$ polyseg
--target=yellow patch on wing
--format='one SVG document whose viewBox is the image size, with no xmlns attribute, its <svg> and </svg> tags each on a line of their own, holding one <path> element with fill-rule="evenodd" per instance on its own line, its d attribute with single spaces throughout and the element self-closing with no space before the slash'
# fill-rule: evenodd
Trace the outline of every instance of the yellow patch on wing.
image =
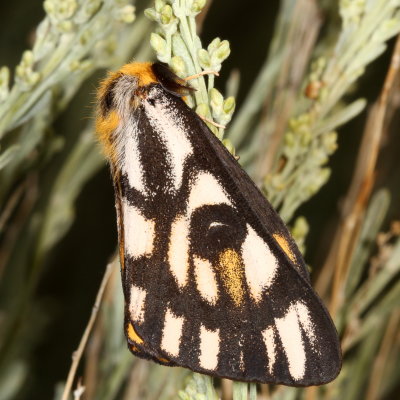
<svg viewBox="0 0 400 400">
<path fill-rule="evenodd" d="M 131 344 L 131 349 L 132 351 L 140 353 L 140 351 L 136 346 L 132 345 Z"/>
<path fill-rule="evenodd" d="M 161 357 L 157 357 L 158 361 L 162 362 L 160 363 L 168 364 L 172 361 L 169 360 Z"/>
<path fill-rule="evenodd" d="M 119 256 L 121 269 L 124 270 L 125 264 L 125 255 L 124 248 L 125 250 L 124 237 L 124 226 L 122 212 L 122 203 L 121 205 L 122 194 L 121 181 L 114 171 L 114 179 L 116 183 L 117 190 L 115 200 L 116 198 L 117 218 L 118 237 L 119 249 Z"/>
<path fill-rule="evenodd" d="M 144 342 L 143 340 L 138 334 L 131 323 L 129 323 L 128 328 L 128 332 L 127 330 L 129 340 L 135 343 L 139 344 L 143 344 Z"/>
<path fill-rule="evenodd" d="M 133 62 L 135 63 L 126 64 L 118 71 L 120 74 L 131 75 L 137 78 L 139 87 L 148 85 L 152 83 L 157 83 L 158 81 L 152 69 L 152 62 Z"/>
<path fill-rule="evenodd" d="M 289 243 L 283 235 L 276 233 L 277 234 L 273 234 L 274 239 L 275 239 L 281 248 L 288 257 L 293 263 L 296 263 L 296 258 L 290 247 Z"/>
<path fill-rule="evenodd" d="M 231 297 L 236 306 L 240 306 L 242 304 L 244 297 L 244 272 L 243 267 L 240 256 L 235 250 L 231 249 L 227 249 L 219 255 L 218 268 L 221 275 L 222 280 L 226 289 Z"/>
<path fill-rule="evenodd" d="M 120 119 L 116 110 L 110 111 L 106 117 L 98 116 L 96 120 L 96 131 L 98 138 L 102 145 L 106 157 L 113 161 L 115 160 L 115 148 L 111 139 L 113 133 L 117 128 L 120 122 Z"/>
</svg>

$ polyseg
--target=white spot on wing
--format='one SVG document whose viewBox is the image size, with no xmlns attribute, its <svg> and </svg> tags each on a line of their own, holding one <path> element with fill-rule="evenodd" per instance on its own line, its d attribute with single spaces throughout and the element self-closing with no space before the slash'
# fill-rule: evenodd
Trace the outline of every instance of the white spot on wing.
<svg viewBox="0 0 400 400">
<path fill-rule="evenodd" d="M 265 345 L 267 350 L 268 362 L 268 369 L 270 374 L 272 375 L 276 357 L 275 353 L 275 349 L 276 343 L 275 345 L 274 328 L 272 327 L 268 327 L 270 328 L 265 329 L 262 333 Z"/>
<path fill-rule="evenodd" d="M 185 160 L 193 151 L 192 146 L 185 131 L 185 127 L 178 114 L 171 111 L 171 105 L 169 105 L 167 100 L 163 101 L 158 101 L 151 105 L 147 100 L 143 102 L 150 123 L 153 128 L 159 135 L 161 139 L 167 148 L 168 156 L 168 160 L 170 164 L 174 185 L 174 189 L 178 190 L 182 184 L 182 180 Z"/>
<path fill-rule="evenodd" d="M 134 258 L 137 258 L 141 256 L 148 256 L 152 254 L 155 235 L 155 224 L 153 220 L 146 219 L 136 207 L 132 206 L 125 200 L 122 201 L 122 206 L 124 225 L 124 245 L 128 255 Z"/>
<path fill-rule="evenodd" d="M 212 267 L 211 263 L 209 261 L 196 256 L 194 256 L 195 274 L 196 278 L 197 288 L 203 298 L 214 306 L 218 298 L 218 289 L 215 274 Z"/>
<path fill-rule="evenodd" d="M 315 341 L 316 339 L 314 330 L 315 328 L 313 323 L 311 319 L 310 313 L 308 308 L 303 302 L 299 301 L 296 304 L 296 309 L 299 321 L 309 340 L 311 345 L 315 348 Z"/>
<path fill-rule="evenodd" d="M 144 181 L 143 165 L 141 164 L 137 138 L 137 132 L 126 132 L 126 138 L 124 152 L 124 157 L 122 165 L 122 171 L 127 174 L 128 179 L 130 186 L 134 188 L 140 192 L 144 195 L 146 194 L 146 189 Z"/>
<path fill-rule="evenodd" d="M 245 240 L 242 245 L 242 255 L 245 267 L 246 279 L 250 289 L 251 294 L 255 301 L 260 301 L 263 290 L 272 284 L 278 268 L 277 261 L 275 257 L 270 250 L 267 244 L 255 231 L 248 223 L 247 226 L 247 230 L 248 232 Z"/>
<path fill-rule="evenodd" d="M 144 306 L 146 295 L 146 291 L 132 284 L 130 294 L 130 302 L 129 307 L 131 318 L 135 323 L 140 323 L 144 321 Z"/>
<path fill-rule="evenodd" d="M 284 317 L 275 319 L 276 326 L 281 339 L 284 351 L 287 357 L 289 371 L 294 380 L 298 380 L 302 379 L 305 373 L 306 356 L 301 332 L 300 323 L 297 313 L 296 305 L 291 305 L 288 311 Z"/>
<path fill-rule="evenodd" d="M 211 331 L 207 329 L 201 325 L 200 332 L 200 354 L 199 358 L 200 366 L 206 369 L 211 371 L 216 369 L 218 364 L 218 358 L 220 341 L 219 334 L 219 328 L 215 331 Z"/>
<path fill-rule="evenodd" d="M 179 286 L 184 287 L 187 282 L 187 276 L 189 265 L 188 266 L 189 246 L 189 228 L 187 219 L 183 216 L 178 216 L 172 223 L 168 255 L 168 259 L 171 270 Z"/>
<path fill-rule="evenodd" d="M 244 371 L 245 367 L 244 361 L 244 357 L 243 350 L 240 351 L 240 356 L 239 367 L 241 371 Z"/>
<path fill-rule="evenodd" d="M 141 162 L 138 141 L 138 127 L 137 122 L 132 120 L 131 118 L 127 118 L 129 122 L 125 124 L 122 124 L 118 127 L 114 136 L 114 142 L 116 153 L 116 164 L 121 167 L 121 171 L 127 175 L 130 186 L 141 192 L 144 196 L 148 195 L 146 188 L 143 170 L 143 166 Z"/>
<path fill-rule="evenodd" d="M 162 349 L 169 353 L 171 355 L 175 357 L 179 356 L 179 349 L 183 326 L 184 318 L 175 316 L 169 308 L 168 308 L 166 312 L 161 345 Z"/>
<path fill-rule="evenodd" d="M 198 174 L 191 188 L 188 203 L 188 214 L 191 214 L 195 209 L 204 205 L 208 205 L 225 204 L 232 205 L 232 204 L 226 192 L 213 175 L 207 172 L 202 172 Z"/>
</svg>

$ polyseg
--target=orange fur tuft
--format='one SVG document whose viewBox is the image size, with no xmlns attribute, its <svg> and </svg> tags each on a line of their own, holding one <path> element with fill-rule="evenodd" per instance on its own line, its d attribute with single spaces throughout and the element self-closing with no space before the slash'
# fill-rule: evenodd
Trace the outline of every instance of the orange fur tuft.
<svg viewBox="0 0 400 400">
<path fill-rule="evenodd" d="M 102 81 L 97 92 L 97 99 L 100 105 L 101 100 L 106 96 L 110 88 L 116 80 L 124 75 L 129 75 L 134 76 L 137 80 L 137 87 L 143 87 L 157 82 L 156 77 L 152 70 L 152 62 L 134 62 L 125 65 L 119 70 L 115 72 L 109 72 L 107 78 Z M 117 128 L 121 120 L 116 110 L 111 110 L 104 116 L 99 109 L 96 121 L 96 130 L 98 139 L 102 145 L 104 154 L 115 167 L 117 163 L 117 156 L 115 147 L 113 143 L 114 142 L 113 133 Z M 135 103 L 132 103 L 132 107 L 135 108 Z M 117 172 L 117 167 L 114 171 Z"/>
<path fill-rule="evenodd" d="M 122 74 L 135 76 L 138 80 L 138 86 L 140 87 L 148 85 L 152 83 L 157 83 L 158 81 L 156 77 L 153 72 L 151 67 L 153 63 L 149 62 L 136 62 L 124 65 L 116 74 Z"/>
<path fill-rule="evenodd" d="M 138 86 L 140 87 L 148 85 L 152 83 L 157 83 L 158 81 L 151 68 L 152 64 L 151 62 L 134 62 L 129 64 L 124 65 L 121 69 L 115 72 L 109 72 L 107 77 L 101 83 L 97 93 L 97 99 L 99 100 L 106 94 L 107 90 L 112 83 L 119 77 L 123 75 L 130 75 L 136 77 L 138 80 Z"/>
<path fill-rule="evenodd" d="M 117 72 L 108 72 L 107 77 L 101 81 L 99 88 L 97 92 L 97 100 L 100 101 L 106 93 L 108 88 L 116 78 L 117 78 L 122 75 L 120 74 L 118 70 Z"/>
<path fill-rule="evenodd" d="M 112 134 L 119 125 L 120 119 L 116 111 L 111 111 L 106 117 L 98 116 L 96 120 L 96 132 L 99 140 L 103 146 L 103 150 L 107 158 L 112 161 L 116 159 L 115 148 L 112 142 L 111 138 Z"/>
</svg>

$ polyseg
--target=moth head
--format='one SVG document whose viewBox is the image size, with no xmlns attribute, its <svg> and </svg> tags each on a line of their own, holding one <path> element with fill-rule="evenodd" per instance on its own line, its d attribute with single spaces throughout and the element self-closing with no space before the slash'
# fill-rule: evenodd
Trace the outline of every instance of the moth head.
<svg viewBox="0 0 400 400">
<path fill-rule="evenodd" d="M 110 72 L 105 80 L 103 80 L 97 93 L 98 107 L 98 116 L 106 118 L 110 112 L 117 111 L 120 116 L 124 117 L 131 112 L 134 107 L 138 105 L 135 99 L 139 91 L 152 84 L 156 83 L 156 79 L 152 72 L 150 63 L 132 63 L 124 66 L 119 70 L 115 72 Z"/>
<path fill-rule="evenodd" d="M 111 160 L 115 159 L 115 147 L 114 142 L 119 139 L 115 137 L 117 128 L 121 124 L 127 124 L 131 119 L 131 115 L 140 104 L 142 100 L 146 98 L 151 88 L 157 86 L 168 93 L 178 97 L 182 97 L 187 95 L 194 89 L 189 86 L 186 81 L 180 78 L 171 71 L 167 64 L 161 63 L 139 62 L 136 62 L 124 65 L 121 69 L 115 72 L 110 72 L 107 77 L 101 84 L 97 94 L 97 107 L 96 130 L 99 139 L 103 146 L 105 155 Z"/>
<path fill-rule="evenodd" d="M 168 65 L 164 63 L 157 62 L 152 64 L 151 68 L 157 80 L 159 85 L 166 91 L 178 97 L 183 97 L 188 95 L 196 89 L 190 87 L 186 80 L 182 79 L 172 72 Z"/>
<path fill-rule="evenodd" d="M 167 92 L 179 97 L 183 97 L 194 91 L 185 80 L 180 78 L 171 71 L 167 64 L 162 63 L 138 62 L 127 64 L 116 72 L 109 73 L 108 77 L 101 83 L 98 93 L 98 100 L 99 114 L 104 117 L 113 109 L 117 109 L 121 112 L 128 111 L 124 107 L 136 108 L 140 103 L 140 98 L 145 97 L 151 87 L 155 85 L 158 85 Z"/>
</svg>

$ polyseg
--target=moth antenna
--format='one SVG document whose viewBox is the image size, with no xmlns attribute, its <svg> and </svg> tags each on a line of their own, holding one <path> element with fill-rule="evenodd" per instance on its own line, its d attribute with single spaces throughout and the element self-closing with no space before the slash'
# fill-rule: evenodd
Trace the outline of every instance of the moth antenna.
<svg viewBox="0 0 400 400">
<path fill-rule="evenodd" d="M 226 129 L 226 126 L 221 124 L 219 124 L 212 120 L 206 117 L 202 116 L 199 115 L 200 118 L 206 122 L 211 124 L 211 125 L 215 126 L 219 128 Z"/>
<path fill-rule="evenodd" d="M 189 81 L 190 80 L 195 79 L 201 76 L 208 75 L 212 74 L 216 76 L 219 76 L 219 73 L 215 71 L 211 70 L 206 70 L 196 74 L 192 75 L 185 78 L 184 79 L 185 81 Z"/>
</svg>

